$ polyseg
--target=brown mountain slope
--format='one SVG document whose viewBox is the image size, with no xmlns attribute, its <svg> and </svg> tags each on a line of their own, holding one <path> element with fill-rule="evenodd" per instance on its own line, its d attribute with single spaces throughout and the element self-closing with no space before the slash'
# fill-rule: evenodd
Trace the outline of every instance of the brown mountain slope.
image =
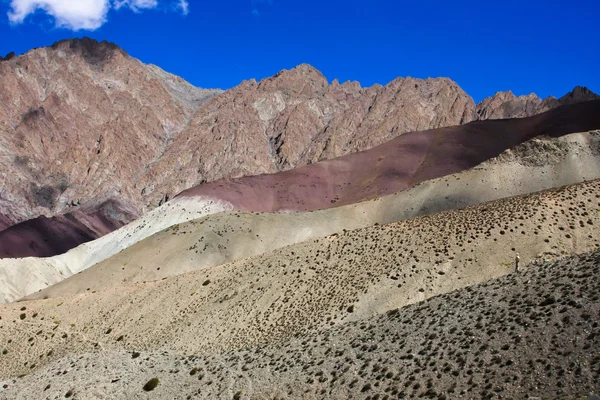
<svg viewBox="0 0 600 400">
<path fill-rule="evenodd" d="M 121 204 L 112 200 L 90 207 L 79 208 L 73 212 L 59 215 L 49 218 L 43 216 L 28 220 L 12 226 L 0 232 L 0 258 L 47 257 L 63 253 L 87 241 L 93 240 L 117 229 L 135 219 L 138 215 L 126 205 Z"/>
<path fill-rule="evenodd" d="M 449 79 L 427 79 L 398 78 L 385 86 L 376 85 L 369 88 L 361 88 L 357 82 L 333 83 L 329 85 L 326 79 L 311 66 L 302 65 L 289 71 L 285 71 L 259 82 L 247 81 L 201 107 L 186 129 L 181 133 L 145 178 L 157 183 L 159 192 L 173 195 L 200 182 L 282 171 L 373 147 L 404 133 L 462 124 L 473 120 L 474 106 L 472 99 Z"/>
<path fill-rule="evenodd" d="M 247 82 L 206 104 L 217 92 L 200 90 L 155 67 L 142 64 L 113 44 L 84 39 L 59 42 L 51 47 L 37 49 L 0 63 L 0 86 L 5 88 L 0 95 L 0 167 L 0 204 L 2 213 L 12 224 L 41 215 L 53 215 L 65 211 L 69 204 L 90 202 L 98 198 L 114 197 L 141 210 L 202 181 L 277 171 L 371 147 L 403 132 L 453 125 L 472 120 L 474 103 L 455 83 L 445 79 L 426 80 L 399 79 L 386 86 L 361 89 L 358 84 L 329 85 L 323 76 L 311 67 L 301 66 L 260 82 Z"/>
<path fill-rule="evenodd" d="M 519 119 L 479 121 L 464 125 L 404 134 L 384 144 L 368 150 L 294 169 L 273 174 L 250 176 L 232 180 L 222 180 L 203 184 L 184 191 L 179 196 L 183 198 L 197 198 L 225 203 L 238 210 L 271 212 L 289 210 L 315 210 L 350 204 L 398 192 L 424 181 L 469 169 L 521 143 L 539 135 L 561 136 L 573 132 L 581 132 L 600 128 L 600 100 L 564 106 L 533 117 Z M 30 231 L 19 233 L 16 226 L 9 235 L 13 238 L 21 237 L 32 238 L 20 244 L 11 242 L 12 253 L 31 256 L 50 256 L 59 254 L 92 238 L 75 232 L 71 234 L 65 232 L 71 247 L 57 246 L 55 252 L 51 252 L 39 238 L 47 237 L 44 233 L 34 234 Z M 24 225 L 20 227 L 40 226 L 38 224 Z M 46 251 L 37 253 L 42 247 Z M 12 254 L 6 251 L 4 257 Z M 79 238 L 80 243 L 72 239 Z"/>
<path fill-rule="evenodd" d="M 570 133 L 600 128 L 600 99 L 561 107 L 532 117 L 519 119 L 478 121 L 464 125 L 404 134 L 386 143 L 368 150 L 275 174 L 244 177 L 236 180 L 225 180 L 200 185 L 182 192 L 178 197 L 196 197 L 204 199 L 223 200 L 233 205 L 234 209 L 269 212 L 285 210 L 313 210 L 354 203 L 401 191 L 427 180 L 469 169 L 521 143 L 539 135 L 560 136 Z"/>
<path fill-rule="evenodd" d="M 27 278 L 27 287 L 14 278 L 4 277 L 4 288 L 0 288 L 0 302 L 15 300 L 32 293 L 28 298 L 62 297 L 66 295 L 105 290 L 112 287 L 160 279 L 192 271 L 210 268 L 237 260 L 271 252 L 277 249 L 312 239 L 378 224 L 385 224 L 424 215 L 508 197 L 600 178 L 600 132 L 570 134 L 560 138 L 536 138 L 508 150 L 497 157 L 466 171 L 425 182 L 413 188 L 373 200 L 319 211 L 284 213 L 222 212 L 173 226 L 132 244 L 110 257 L 99 258 L 84 265 L 80 257 L 69 257 L 70 252 L 53 259 L 0 260 L 0 277 L 8 275 L 2 272 L 20 269 Z M 134 232 L 137 221 L 124 229 L 103 237 L 113 242 L 121 242 L 128 237 L 126 230 Z M 55 261 L 55 268 L 60 269 L 59 257 L 67 266 L 55 280 L 40 271 L 49 270 L 47 263 Z M 34 283 L 39 275 L 45 278 L 36 287 Z M 177 205 L 178 198 L 165 206 Z M 94 250 L 90 249 L 85 253 L 93 257 Z"/>
<path fill-rule="evenodd" d="M 201 182 L 281 171 L 373 147 L 407 132 L 457 125 L 494 114 L 491 110 L 477 115 L 474 102 L 457 84 L 446 78 L 426 79 L 399 78 L 386 85 L 363 88 L 356 82 L 330 83 L 313 67 L 302 65 L 258 82 L 250 80 L 214 98 L 220 91 L 201 90 L 151 65 L 146 65 L 130 57 L 115 45 L 85 38 L 59 42 L 51 47 L 33 50 L 21 56 L 12 55 L 0 61 L 0 151 L 0 228 L 41 215 L 51 216 L 72 210 L 69 205 L 98 202 L 110 197 L 143 212 L 179 192 Z M 567 96 L 569 102 L 585 100 L 594 96 L 581 89 Z M 510 106 L 511 112 L 501 114 L 505 117 L 532 114 Z"/>
<path fill-rule="evenodd" d="M 72 203 L 100 202 L 107 198 L 116 197 L 141 211 L 140 193 L 134 187 L 134 183 L 149 165 L 161 155 L 170 138 L 183 129 L 198 103 L 211 97 L 216 92 L 200 90 L 154 67 L 145 65 L 130 57 L 114 44 L 84 39 L 59 42 L 50 47 L 35 49 L 23 55 L 0 62 L 0 183 L 0 213 L 13 224 L 40 215 L 50 216 L 68 209 Z"/>
</svg>

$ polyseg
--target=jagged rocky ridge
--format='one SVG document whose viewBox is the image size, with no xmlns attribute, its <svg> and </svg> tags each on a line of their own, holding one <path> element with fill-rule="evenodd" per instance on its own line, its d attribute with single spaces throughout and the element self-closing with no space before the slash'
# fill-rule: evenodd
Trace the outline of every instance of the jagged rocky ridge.
<svg viewBox="0 0 600 400">
<path fill-rule="evenodd" d="M 113 198 L 127 204 L 139 214 L 182 191 L 199 183 L 286 170 L 373 147 L 404 133 L 462 124 L 479 119 L 515 117 L 531 115 L 559 105 L 598 97 L 581 87 L 557 101 L 499 95 L 478 105 L 454 82 L 446 78 L 426 79 L 398 78 L 386 85 L 362 88 L 358 82 L 331 83 L 310 65 L 302 65 L 258 82 L 249 80 L 226 92 L 196 88 L 180 78 L 130 57 L 116 45 L 84 38 L 58 42 L 50 47 L 35 49 L 21 56 L 8 55 L 0 66 L 0 145 L 0 229 L 40 215 L 51 216 L 74 210 L 72 206 Z"/>
</svg>

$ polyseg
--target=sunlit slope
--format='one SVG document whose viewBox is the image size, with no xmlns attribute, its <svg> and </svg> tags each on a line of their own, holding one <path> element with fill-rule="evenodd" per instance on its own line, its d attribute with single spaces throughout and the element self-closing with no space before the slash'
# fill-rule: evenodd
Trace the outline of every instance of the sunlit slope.
<svg viewBox="0 0 600 400">
<path fill-rule="evenodd" d="M 95 349 L 88 345 L 82 354 L 53 355 L 47 365 L 30 370 L 30 375 L 6 381 L 6 389 L 0 389 L 0 397 L 9 399 L 61 398 L 69 392 L 80 398 L 274 399 L 291 398 L 309 399 L 460 398 L 553 398 L 584 399 L 591 392 L 598 392 L 600 377 L 600 360 L 595 349 L 600 348 L 600 332 L 596 317 L 600 312 L 597 283 L 600 279 L 600 251 L 579 256 L 571 256 L 559 261 L 538 263 L 519 273 L 515 273 L 382 314 L 310 332 L 299 331 L 292 337 L 265 345 L 223 352 L 190 353 L 179 350 L 165 351 L 161 345 L 143 350 L 133 345 L 115 346 L 115 333 L 106 334 Z M 159 380 L 153 392 L 145 392 L 143 388 L 153 377 Z M 58 336 L 67 329 L 60 327 L 54 331 Z M 38 341 L 49 334 L 45 332 L 33 340 Z"/>
<path fill-rule="evenodd" d="M 374 315 L 513 272 L 516 251 L 520 252 L 522 266 L 535 258 L 551 259 L 595 249 L 600 244 L 596 229 L 600 221 L 600 181 L 586 183 L 520 197 L 516 197 L 385 225 L 374 226 L 297 244 L 255 257 L 158 281 L 111 288 L 103 291 L 59 298 L 7 304 L 0 307 L 0 340 L 9 356 L 1 359 L 0 376 L 8 377 L 30 372 L 32 363 L 38 367 L 63 355 L 84 353 L 95 349 L 112 350 L 169 350 L 184 354 L 196 354 L 209 351 L 227 351 L 286 340 L 298 335 Z"/>
<path fill-rule="evenodd" d="M 196 199 L 192 201 L 181 199 L 163 205 L 127 225 L 100 238 L 83 244 L 71 250 L 64 254 L 48 258 L 34 258 L 6 259 L 0 260 L 0 302 L 10 302 L 18 299 L 61 281 L 113 255 L 139 241 L 174 224 L 198 218 L 205 215 L 231 209 L 230 205 L 220 202 Z"/>
</svg>

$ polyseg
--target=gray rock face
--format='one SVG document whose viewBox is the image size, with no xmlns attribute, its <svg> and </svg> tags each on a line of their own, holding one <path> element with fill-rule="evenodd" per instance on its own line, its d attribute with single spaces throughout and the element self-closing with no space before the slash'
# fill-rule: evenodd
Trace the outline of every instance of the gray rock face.
<svg viewBox="0 0 600 400">
<path fill-rule="evenodd" d="M 149 64 L 147 67 L 160 80 L 176 101 L 184 105 L 190 114 L 196 111 L 199 107 L 201 105 L 207 102 L 214 97 L 222 93 L 224 90 L 216 89 L 204 89 L 196 87 L 187 82 L 180 77 L 169 73 L 163 70 L 159 66 Z"/>
</svg>

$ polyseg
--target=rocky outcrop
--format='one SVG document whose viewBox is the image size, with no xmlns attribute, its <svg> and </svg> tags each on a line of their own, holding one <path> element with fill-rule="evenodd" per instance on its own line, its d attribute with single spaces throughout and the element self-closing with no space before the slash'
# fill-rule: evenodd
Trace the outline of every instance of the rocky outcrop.
<svg viewBox="0 0 600 400">
<path fill-rule="evenodd" d="M 600 98 L 599 96 L 591 91 L 586 87 L 576 86 L 574 90 L 568 93 L 562 97 L 558 100 L 559 104 L 563 105 L 572 104 L 585 101 L 595 100 Z"/>
<path fill-rule="evenodd" d="M 488 119 L 520 118 L 534 115 L 552 108 L 546 105 L 542 106 L 543 101 L 539 97 L 532 93 L 528 95 L 517 97 L 510 91 L 496 93 L 493 97 L 489 97 L 485 99 L 477 105 L 477 112 L 478 118 L 483 120 Z"/>
<path fill-rule="evenodd" d="M 205 183 L 182 192 L 176 198 L 194 198 L 225 202 L 237 210 L 267 212 L 292 210 L 301 211 L 323 209 L 335 206 L 352 204 L 402 191 L 425 181 L 470 169 L 524 142 L 541 135 L 557 137 L 576 132 L 585 132 L 600 128 L 600 100 L 563 106 L 528 118 L 500 120 L 476 121 L 468 124 L 424 131 L 406 133 L 383 144 L 361 152 L 278 173 Z"/>
<path fill-rule="evenodd" d="M 456 83 L 444 78 L 423 80 L 410 78 L 399 78 L 386 85 L 363 88 L 356 82 L 339 83 L 334 80 L 330 85 L 320 72 L 308 65 L 302 65 L 290 70 L 286 70 L 259 82 L 252 80 L 226 92 L 212 101 L 201 106 L 188 126 L 178 136 L 141 182 L 158 192 L 175 194 L 198 183 L 287 170 L 374 147 L 407 132 L 457 125 L 474 120 L 474 102 Z M 160 196 L 149 195 L 147 203 L 156 203 Z"/>
<path fill-rule="evenodd" d="M 559 99 L 550 96 L 543 100 L 533 93 L 523 96 L 516 96 L 510 91 L 496 93 L 493 97 L 489 97 L 477 104 L 476 108 L 477 118 L 482 120 L 489 119 L 520 118 L 531 116 L 544 112 L 562 105 L 567 105 L 600 98 L 599 96 L 584 87 L 577 86 L 570 92 Z"/>
<path fill-rule="evenodd" d="M 10 225 L 42 215 L 49 217 L 62 213 L 74 211 L 73 204 L 92 202 L 100 203 L 107 198 L 117 198 L 133 206 L 139 214 L 144 208 L 139 191 L 132 187 L 152 163 L 161 156 L 171 139 L 186 127 L 187 122 L 201 102 L 220 92 L 198 89 L 155 67 L 148 66 L 129 56 L 115 44 L 85 39 L 58 42 L 51 47 L 35 49 L 25 54 L 0 63 L 0 164 L 0 212 Z"/>
<path fill-rule="evenodd" d="M 13 52 L 10 52 L 3 57 L 1 55 L 0 57 L 0 61 L 7 61 L 15 57 L 17 55 Z"/>
<path fill-rule="evenodd" d="M 202 182 L 285 170 L 373 147 L 405 132 L 460 124 L 474 119 L 474 105 L 470 97 L 449 79 L 426 79 L 398 78 L 386 86 L 363 88 L 356 82 L 330 83 L 314 68 L 304 65 L 260 81 L 247 81 L 226 92 L 199 89 L 155 66 L 145 65 L 129 56 L 115 44 L 85 38 L 58 42 L 47 48 L 39 48 L 0 64 L 0 145 L 4 150 L 0 163 L 0 203 L 3 216 L 12 224 L 42 215 L 49 217 L 73 210 L 71 205 L 113 197 L 132 205 L 140 212 L 157 205 L 162 199 Z"/>
</svg>

